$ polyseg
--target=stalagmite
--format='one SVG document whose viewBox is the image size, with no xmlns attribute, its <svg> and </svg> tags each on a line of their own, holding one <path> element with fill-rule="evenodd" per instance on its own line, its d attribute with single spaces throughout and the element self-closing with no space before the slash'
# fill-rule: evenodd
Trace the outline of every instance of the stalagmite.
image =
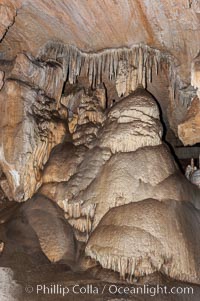
<svg viewBox="0 0 200 301">
<path fill-rule="evenodd" d="M 0 0 L 0 301 L 64 300 L 68 300 L 115 301 L 135 300 L 146 301 L 150 299 L 157 301 L 200 301 L 200 166 L 196 163 L 200 152 L 200 48 L 198 43 L 200 34 L 200 0 L 162 0 L 158 1 L 140 0 L 78 0 Z"/>
<path fill-rule="evenodd" d="M 125 98 L 110 110 L 106 123 L 102 131 L 99 136 L 99 143 L 101 147 L 106 147 L 111 149 L 112 153 L 123 152 L 128 152 L 137 150 L 139 147 L 159 145 L 161 143 L 162 129 L 158 119 L 159 117 L 159 112 L 157 106 L 152 99 L 146 95 L 142 95 L 142 92 L 138 92 L 138 98 L 136 94 L 131 94 L 126 98 Z M 133 103 L 133 97 L 135 101 Z M 147 97 L 149 101 L 147 103 Z"/>
<path fill-rule="evenodd" d="M 84 233 L 86 220 L 82 218 L 87 216 L 91 206 L 95 208 L 89 216 L 92 231 L 96 228 L 101 219 L 111 208 L 134 202 L 138 202 L 148 197 L 162 201 L 167 197 L 179 201 L 192 202 L 196 208 L 200 208 L 198 199 L 200 192 L 180 173 L 176 164 L 172 158 L 169 149 L 161 142 L 162 128 L 159 124 L 159 111 L 155 101 L 148 93 L 141 89 L 118 102 L 108 111 L 106 120 L 103 125 L 98 134 L 94 144 L 86 154 L 75 175 L 67 182 L 60 183 L 53 188 L 52 198 L 63 208 L 66 213 L 66 218 L 73 219 L 73 224 L 80 232 L 82 228 Z M 41 192 L 48 195 L 49 187 L 42 186 Z M 126 135 L 121 135 L 121 123 L 128 132 Z M 132 123 L 136 131 L 132 138 L 130 128 Z M 148 128 L 147 132 L 142 130 L 147 122 Z M 109 124 L 116 123 L 114 130 Z M 121 140 L 119 144 L 119 136 Z"/>
<path fill-rule="evenodd" d="M 125 205 L 112 209 L 103 217 L 95 231 L 91 235 L 86 247 L 86 254 L 99 262 L 104 268 L 113 270 L 119 272 L 122 278 L 133 277 L 139 277 L 159 271 L 175 279 L 185 281 L 196 283 L 200 284 L 200 271 L 197 258 L 199 248 L 198 227 L 200 220 L 200 213 L 190 203 L 182 203 L 166 199 L 163 203 L 153 199 L 147 199 L 140 202 Z M 185 219 L 189 224 L 186 229 Z"/>
</svg>

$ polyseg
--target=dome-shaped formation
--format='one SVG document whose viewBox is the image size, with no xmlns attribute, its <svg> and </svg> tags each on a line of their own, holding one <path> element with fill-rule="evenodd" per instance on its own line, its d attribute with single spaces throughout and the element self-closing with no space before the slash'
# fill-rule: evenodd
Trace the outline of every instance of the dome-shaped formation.
<svg viewBox="0 0 200 301">
<path fill-rule="evenodd" d="M 125 152 L 129 152 L 134 151 L 141 147 L 148 146 L 153 146 L 161 144 L 162 131 L 162 127 L 159 118 L 159 110 L 157 105 L 155 101 L 151 95 L 144 90 L 140 89 L 126 97 L 115 105 L 110 111 L 105 125 L 100 135 L 99 142 L 100 147 L 107 147 L 111 149 L 112 153 Z"/>
<path fill-rule="evenodd" d="M 111 269 L 120 273 L 123 278 L 130 277 L 139 277 L 159 271 L 175 279 L 185 281 L 196 283 L 200 283 L 199 251 L 200 245 L 200 239 L 198 230 L 200 221 L 200 212 L 193 207 L 190 203 L 178 202 L 170 200 L 163 202 L 152 199 L 148 199 L 140 202 L 127 204 L 110 210 L 103 218 L 92 234 L 86 246 L 86 254 L 99 262 L 104 268 Z"/>
<path fill-rule="evenodd" d="M 40 191 L 46 194 L 51 194 L 53 199 L 65 210 L 65 217 L 75 230 L 76 239 L 87 242 L 86 253 L 94 259 L 100 262 L 103 267 L 119 272 L 123 278 L 136 276 L 138 277 L 158 271 L 178 280 L 200 283 L 200 272 L 198 267 L 199 257 L 198 252 L 200 245 L 198 235 L 198 231 L 200 223 L 200 192 L 198 188 L 187 180 L 185 176 L 181 174 L 168 148 L 161 140 L 162 128 L 159 118 L 159 110 L 155 100 L 145 91 L 139 89 L 114 105 L 107 113 L 107 117 L 96 137 L 92 142 L 89 149 L 85 152 L 82 162 L 76 168 L 76 172 L 68 179 L 51 187 L 51 183 L 42 187 Z"/>
<path fill-rule="evenodd" d="M 73 227 L 86 234 L 95 228 L 101 219 L 111 208 L 132 202 L 136 202 L 141 201 L 147 198 L 154 198 L 161 201 L 168 198 L 180 201 L 194 201 L 196 207 L 198 202 L 195 194 L 197 189 L 187 181 L 181 174 L 167 146 L 161 140 L 162 127 L 159 118 L 159 110 L 156 102 L 151 95 L 142 89 L 135 90 L 135 92 L 124 98 L 113 106 L 108 113 L 108 117 L 101 130 L 98 137 L 94 142 L 94 147 L 87 153 L 76 174 L 67 182 L 60 184 L 53 193 L 53 197 L 66 212 L 66 216 Z M 109 156 L 105 156 L 106 152 Z"/>
</svg>

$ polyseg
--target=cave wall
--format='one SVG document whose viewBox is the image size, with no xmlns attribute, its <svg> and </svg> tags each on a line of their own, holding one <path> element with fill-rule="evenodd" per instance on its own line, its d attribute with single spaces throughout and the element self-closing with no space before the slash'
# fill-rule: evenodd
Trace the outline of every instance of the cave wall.
<svg viewBox="0 0 200 301">
<path fill-rule="evenodd" d="M 165 126 L 165 138 L 174 148 L 196 144 L 200 142 L 199 135 L 199 48 L 198 39 L 200 31 L 199 26 L 199 17 L 200 9 L 198 1 L 181 0 L 177 1 L 172 0 L 156 2 L 142 1 L 85 1 L 35 1 L 27 0 L 7 1 L 1 0 L 0 7 L 1 22 L 0 27 L 1 42 L 0 47 L 0 105 L 2 117 L 0 121 L 1 169 L 7 179 L 0 185 L 9 192 L 9 197 L 19 201 L 29 199 L 42 184 L 41 173 L 53 147 L 64 141 L 74 140 L 78 144 L 90 147 L 90 142 L 96 135 L 104 121 L 104 111 L 110 108 L 123 97 L 128 95 L 138 87 L 145 87 L 157 100 Z M 93 123 L 92 127 L 88 126 L 87 123 Z"/>
<path fill-rule="evenodd" d="M 62 141 L 67 130 L 67 125 L 59 114 L 58 102 L 61 96 L 63 84 L 62 68 L 57 64 L 33 62 L 33 59 L 23 54 L 19 54 L 14 61 L 11 70 L 5 76 L 4 83 L 0 93 L 0 102 L 1 118 L 0 122 L 1 168 L 7 178 L 12 198 L 19 201 L 31 197 L 40 184 L 40 173 L 49 156 L 51 149 L 56 145 Z"/>
</svg>

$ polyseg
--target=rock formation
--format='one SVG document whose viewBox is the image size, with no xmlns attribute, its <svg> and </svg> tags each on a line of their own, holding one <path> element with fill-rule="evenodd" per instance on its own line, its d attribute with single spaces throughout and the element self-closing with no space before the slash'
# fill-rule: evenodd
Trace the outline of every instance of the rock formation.
<svg viewBox="0 0 200 301">
<path fill-rule="evenodd" d="M 0 267 L 0 274 L 1 278 L 0 283 L 0 288 L 1 300 L 4 301 L 8 301 L 6 300 L 13 301 L 19 300 L 22 293 L 22 289 L 20 285 L 14 280 L 14 273 L 11 268 Z"/>
<path fill-rule="evenodd" d="M 200 202 L 199 169 L 194 170 L 200 151 L 200 70 L 199 35 L 200 6 L 198 0 L 162 0 L 155 3 L 148 0 L 82 1 L 0 0 L 0 271 L 7 282 L 13 283 L 14 291 L 9 288 L 11 301 L 16 289 L 20 289 L 16 284 L 11 270 L 1 270 L 2 266 L 18 270 L 17 275 L 23 275 L 23 269 L 29 272 L 30 266 L 36 265 L 36 273 L 47 266 L 55 272 L 57 268 L 70 273 L 70 280 L 83 275 L 83 283 L 93 275 L 109 281 L 146 281 L 162 274 L 162 278 L 193 283 L 200 285 L 199 250 Z M 184 175 L 183 171 L 189 163 L 190 157 L 194 159 Z M 16 263 L 23 258 L 26 268 Z M 172 154 L 178 155 L 178 161 Z"/>
<path fill-rule="evenodd" d="M 59 113 L 59 102 L 61 95 L 63 83 L 62 70 L 58 64 L 33 62 L 31 58 L 23 54 L 19 54 L 15 61 L 12 69 L 6 77 L 4 85 L 0 93 L 0 108 L 3 113 L 0 123 L 0 161 L 1 167 L 8 180 L 11 193 L 13 199 L 18 201 L 25 200 L 32 196 L 40 185 L 40 178 L 41 171 L 49 156 L 51 150 L 54 146 L 63 141 L 65 135 L 67 131 L 67 127 Z"/>
<path fill-rule="evenodd" d="M 78 253 L 78 247 L 73 232 L 72 228 L 67 222 L 61 209 L 49 199 L 41 195 L 35 195 L 34 197 L 18 207 L 17 211 L 13 214 L 13 218 L 5 221 L 3 235 L 1 238 L 5 245 L 5 253 L 13 252 L 15 251 L 30 254 L 38 258 L 42 258 L 42 254 L 52 262 L 63 262 L 73 267 L 77 259 Z"/>
<path fill-rule="evenodd" d="M 199 235 L 197 230 L 200 222 L 200 213 L 189 203 L 170 200 L 160 201 L 153 199 L 147 199 L 140 202 L 130 203 L 110 210 L 103 218 L 96 229 L 92 234 L 87 244 L 86 253 L 99 262 L 104 268 L 111 269 L 120 273 L 123 278 L 139 277 L 150 274 L 156 271 L 159 271 L 175 279 L 200 284 L 200 271 L 197 267 L 199 258 Z"/>
<path fill-rule="evenodd" d="M 1 3 L 0 6 L 0 14 L 1 18 L 0 25 L 0 40 L 2 40 L 2 39 L 6 33 L 9 28 L 9 27 L 13 25 L 16 14 L 15 8 L 7 5 L 5 1 L 5 5 Z"/>
<path fill-rule="evenodd" d="M 185 118 L 181 124 L 179 124 L 178 129 L 179 136 L 182 142 L 186 145 L 191 145 L 195 144 L 199 142 L 199 132 L 200 126 L 199 122 L 200 118 L 200 101 L 198 97 L 194 98 L 191 105 L 188 109 L 187 114 L 185 117 Z"/>
<path fill-rule="evenodd" d="M 92 144 L 93 146 L 90 150 L 86 151 L 85 155 L 73 176 L 66 181 L 58 183 L 50 183 L 41 187 L 40 192 L 46 195 L 56 201 L 66 213 L 66 217 L 71 224 L 87 238 L 89 232 L 95 228 L 101 219 L 110 208 L 132 202 L 137 202 L 147 198 L 154 198 L 161 201 L 165 199 L 173 199 L 179 201 L 191 201 L 198 208 L 200 209 L 198 199 L 199 193 L 197 188 L 187 181 L 181 173 L 173 159 L 167 146 L 163 144 L 161 139 L 162 133 L 162 129 L 159 119 L 159 110 L 153 98 L 143 90 L 139 89 L 114 105 L 108 112 L 106 120 Z"/>
<path fill-rule="evenodd" d="M 136 149 L 134 144 L 130 150 L 123 149 L 123 141 L 127 146 L 130 136 L 126 135 L 119 145 L 119 154 L 114 154 L 104 166 L 97 177 L 87 189 L 76 197 L 81 205 L 80 215 L 87 206 L 95 205 L 95 212 L 91 218 L 92 232 L 86 247 L 86 254 L 97 260 L 105 268 L 119 272 L 122 277 L 140 277 L 158 271 L 178 280 L 200 283 L 200 272 L 198 268 L 198 246 L 194 241 L 199 241 L 197 229 L 200 221 L 199 202 L 200 191 L 194 187 L 181 176 L 165 145 L 161 145 L 159 140 L 154 140 L 154 131 L 159 132 L 159 128 L 155 128 L 154 124 L 148 123 L 150 127 L 148 133 L 157 146 L 150 144 L 147 135 L 143 134 L 144 121 L 137 132 L 140 139 Z M 118 123 L 122 116 L 126 120 L 134 122 L 134 118 L 136 113 L 149 118 L 155 110 L 156 106 L 151 97 L 144 95 L 147 105 L 144 110 L 142 95 L 136 92 L 123 100 L 111 109 L 109 115 L 118 117 Z M 110 136 L 114 139 L 120 131 L 120 127 Z M 142 143 L 147 140 L 147 145 Z M 112 148 L 116 144 L 111 143 Z M 192 194 L 196 191 L 196 195 Z"/>
<path fill-rule="evenodd" d="M 200 52 L 197 57 L 193 60 L 192 65 L 191 78 L 191 82 L 193 86 L 197 89 L 197 95 L 200 99 Z"/>
</svg>

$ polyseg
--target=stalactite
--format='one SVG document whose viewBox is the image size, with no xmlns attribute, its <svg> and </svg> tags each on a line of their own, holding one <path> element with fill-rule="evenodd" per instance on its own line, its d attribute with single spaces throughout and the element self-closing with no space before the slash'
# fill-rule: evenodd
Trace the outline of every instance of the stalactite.
<svg viewBox="0 0 200 301">
<path fill-rule="evenodd" d="M 141 258 L 137 258 L 137 259 L 129 257 L 113 255 L 114 254 L 105 255 L 107 254 L 97 254 L 94 250 L 88 249 L 86 249 L 87 255 L 99 262 L 100 262 L 103 268 L 112 270 L 119 273 L 122 280 L 128 280 L 131 282 L 133 281 L 134 277 L 141 276 L 149 275 L 150 274 L 156 272 L 156 268 L 149 258 L 144 258 L 142 261 Z M 161 263 L 160 261 L 160 267 L 164 266 L 165 264 L 165 260 L 164 255 Z M 144 261 L 146 263 L 146 267 L 142 266 Z"/>
<path fill-rule="evenodd" d="M 135 45 L 130 48 L 122 47 L 124 48 L 108 49 L 95 53 L 86 53 L 71 45 L 64 45 L 58 42 L 50 42 L 38 53 L 38 58 L 42 60 L 53 59 L 57 60 L 63 58 L 63 77 L 68 79 L 67 80 L 72 84 L 76 82 L 76 78 L 80 75 L 82 70 L 85 68 L 91 86 L 95 88 L 97 84 L 101 83 L 103 73 L 105 73 L 109 80 L 116 80 L 119 73 L 119 66 L 120 62 L 124 62 L 129 70 L 133 66 L 137 70 L 132 79 L 130 75 L 127 83 L 125 83 L 126 87 L 132 88 L 141 85 L 146 88 L 147 81 L 152 82 L 152 68 L 154 68 L 157 76 L 161 72 L 163 63 L 168 66 L 168 76 L 173 98 L 174 100 L 179 97 L 179 91 L 182 85 L 180 78 L 177 73 L 175 59 L 170 54 L 162 52 L 161 51 L 150 47 L 146 45 Z M 185 97 L 184 100 L 185 105 L 188 106 L 192 100 L 191 97 Z M 124 93 L 122 90 L 122 96 Z"/>
</svg>

